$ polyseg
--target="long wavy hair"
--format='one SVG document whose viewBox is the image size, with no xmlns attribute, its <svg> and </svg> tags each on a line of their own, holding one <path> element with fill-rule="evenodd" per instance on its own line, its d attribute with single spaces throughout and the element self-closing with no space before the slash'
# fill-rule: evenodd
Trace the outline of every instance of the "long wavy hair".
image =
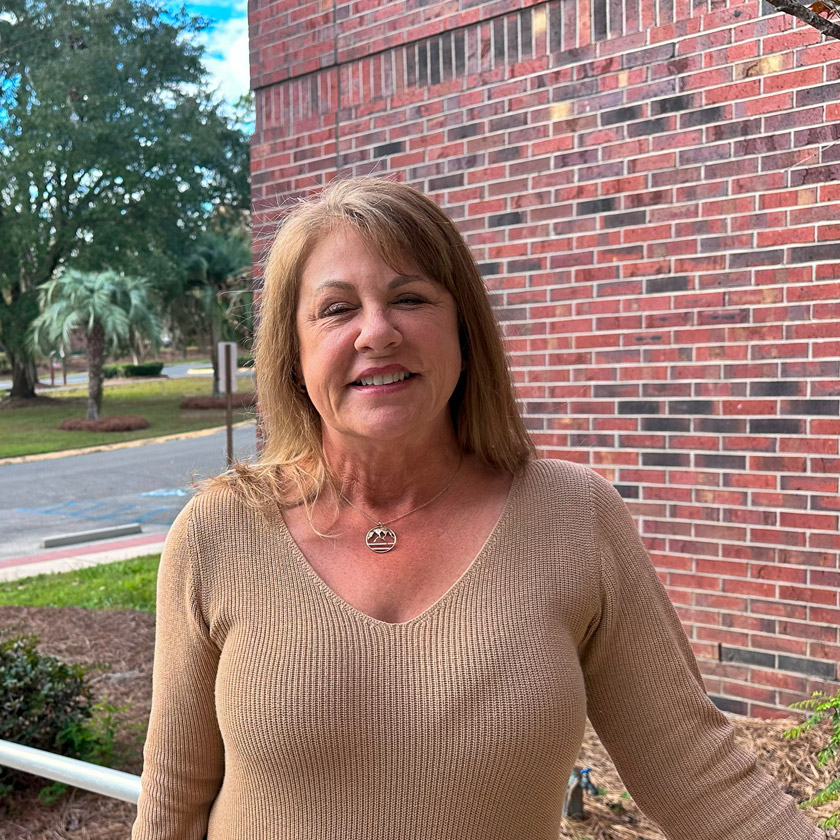
<svg viewBox="0 0 840 840">
<path fill-rule="evenodd" d="M 536 453 L 519 415 L 500 333 L 476 263 L 456 226 L 434 202 L 410 186 L 383 179 L 366 177 L 336 181 L 316 196 L 300 200 L 283 221 L 266 260 L 254 356 L 259 410 L 265 443 L 256 463 L 235 465 L 232 470 L 210 481 L 209 485 L 225 484 L 237 490 L 250 504 L 271 511 L 313 501 L 330 478 L 322 451 L 321 419 L 298 380 L 299 343 L 296 318 L 301 275 L 315 246 L 337 228 L 351 228 L 367 242 L 392 269 L 399 271 L 409 265 L 443 285 L 455 299 L 464 369 L 449 404 L 456 437 L 464 453 L 473 453 L 486 465 L 515 473 Z"/>
</svg>

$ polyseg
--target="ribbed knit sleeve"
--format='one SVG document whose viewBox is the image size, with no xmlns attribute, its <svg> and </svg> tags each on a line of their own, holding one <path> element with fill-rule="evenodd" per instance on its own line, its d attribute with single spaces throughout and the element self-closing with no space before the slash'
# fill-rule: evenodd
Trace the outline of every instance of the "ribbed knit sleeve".
<svg viewBox="0 0 840 840">
<path fill-rule="evenodd" d="M 732 727 L 706 696 L 693 654 L 677 616 L 648 557 L 627 507 L 615 489 L 596 473 L 590 473 L 595 537 L 601 564 L 601 611 L 596 625 L 591 630 L 581 658 L 587 687 L 588 715 L 635 801 L 674 840 L 822 840 L 824 834 L 805 819 L 777 783 L 757 767 L 754 758 L 735 745 Z"/>
<path fill-rule="evenodd" d="M 214 686 L 220 651 L 212 641 L 201 608 L 201 586 L 192 516 L 196 502 L 194 498 L 182 511 L 171 527 L 162 553 L 157 586 L 157 616 L 151 717 L 144 753 L 142 789 L 131 840 L 201 840 L 206 833 L 209 810 L 218 791 L 224 771 L 223 748 L 215 713 Z"/>
</svg>

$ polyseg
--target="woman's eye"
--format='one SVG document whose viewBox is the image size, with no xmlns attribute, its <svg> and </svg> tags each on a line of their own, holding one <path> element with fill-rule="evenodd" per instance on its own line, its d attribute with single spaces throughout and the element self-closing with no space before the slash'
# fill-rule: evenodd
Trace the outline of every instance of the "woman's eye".
<svg viewBox="0 0 840 840">
<path fill-rule="evenodd" d="M 399 305 L 417 305 L 425 303 L 425 299 L 416 295 L 402 295 L 395 301 Z"/>
<path fill-rule="evenodd" d="M 344 303 L 333 303 L 323 308 L 320 313 L 321 317 L 326 317 L 345 314 L 353 308 L 348 304 Z"/>
</svg>

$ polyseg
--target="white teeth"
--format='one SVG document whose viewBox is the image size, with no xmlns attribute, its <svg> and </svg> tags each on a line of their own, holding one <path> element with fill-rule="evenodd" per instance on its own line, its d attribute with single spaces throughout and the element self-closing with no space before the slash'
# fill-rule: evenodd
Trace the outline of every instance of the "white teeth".
<svg viewBox="0 0 840 840">
<path fill-rule="evenodd" d="M 378 375 L 370 377 L 363 377 L 358 380 L 358 384 L 365 386 L 390 384 L 401 381 L 407 378 L 410 374 L 406 372 L 400 372 L 396 373 L 391 373 L 383 375 Z"/>
</svg>

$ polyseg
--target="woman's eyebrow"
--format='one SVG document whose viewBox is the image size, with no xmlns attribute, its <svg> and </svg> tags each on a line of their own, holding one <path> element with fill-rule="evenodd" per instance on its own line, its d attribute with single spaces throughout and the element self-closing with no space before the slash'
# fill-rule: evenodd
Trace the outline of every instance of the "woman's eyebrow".
<svg viewBox="0 0 840 840">
<path fill-rule="evenodd" d="M 430 279 L 421 275 L 396 275 L 388 284 L 388 289 L 393 289 L 411 282 L 419 281 L 433 283 Z M 354 288 L 354 284 L 348 281 L 336 280 L 327 280 L 319 284 L 315 289 L 315 293 L 320 292 L 326 289 L 351 290 Z"/>
<path fill-rule="evenodd" d="M 331 280 L 327 280 L 317 286 L 314 290 L 316 293 L 326 289 L 331 289 L 350 290 L 353 288 L 353 284 L 347 281 Z"/>
<path fill-rule="evenodd" d="M 388 288 L 392 289 L 411 282 L 418 281 L 433 283 L 431 279 L 421 275 L 398 275 L 388 283 Z"/>
</svg>

